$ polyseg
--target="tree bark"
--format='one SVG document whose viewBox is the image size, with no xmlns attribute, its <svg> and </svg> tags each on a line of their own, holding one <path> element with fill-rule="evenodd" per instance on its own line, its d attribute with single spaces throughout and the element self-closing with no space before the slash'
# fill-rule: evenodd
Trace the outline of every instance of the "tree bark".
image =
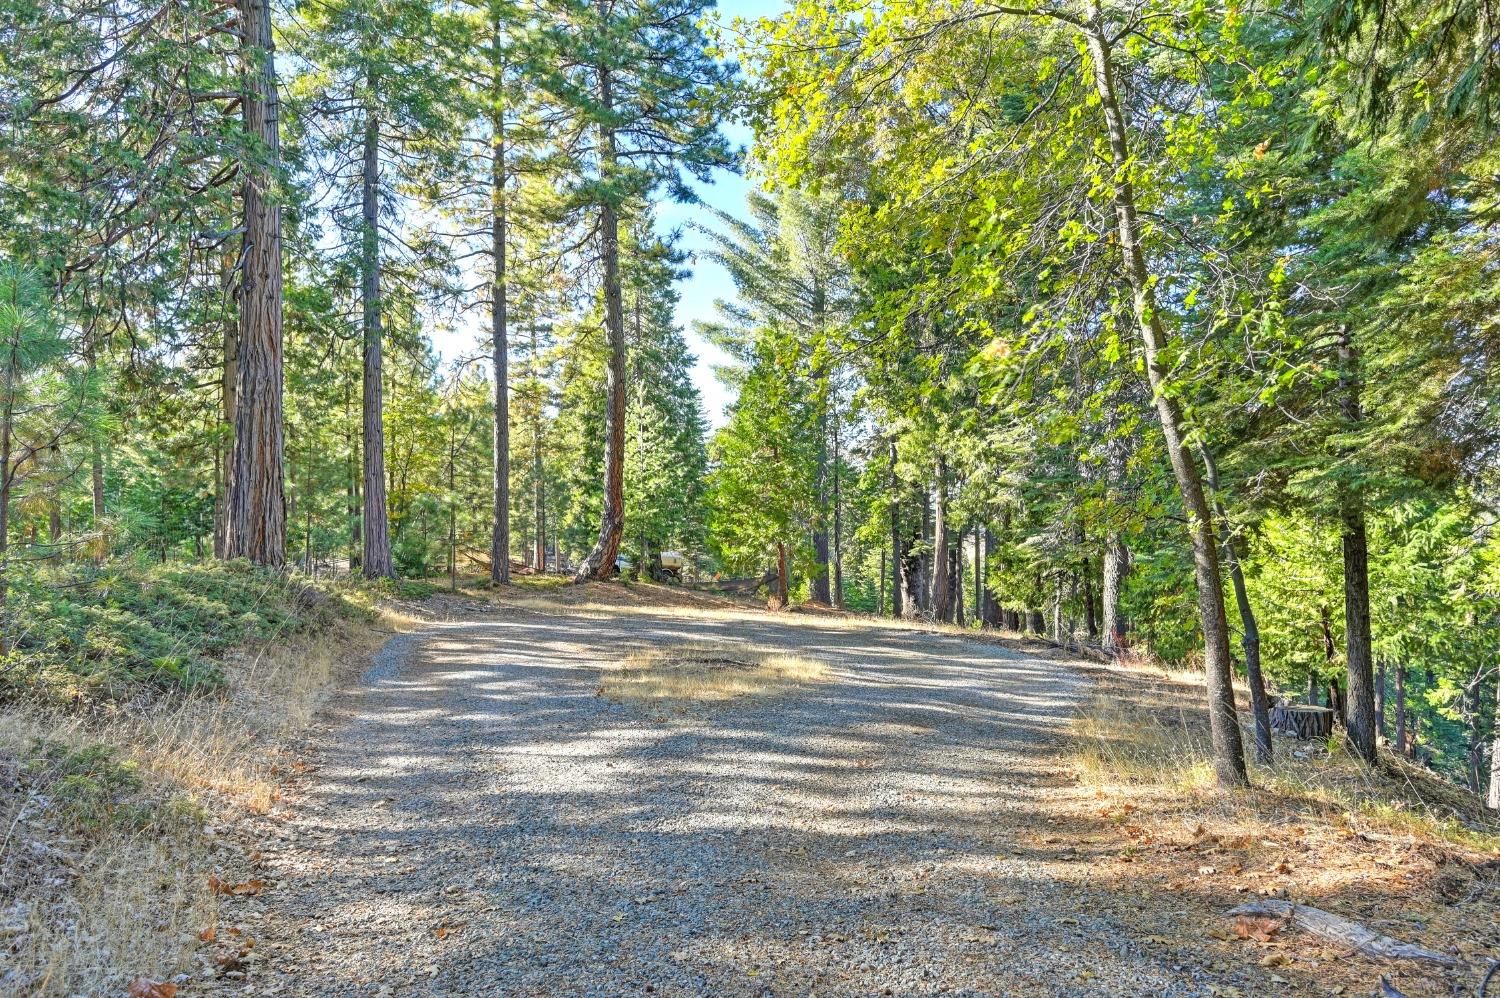
<svg viewBox="0 0 1500 998">
<path fill-rule="evenodd" d="M 816 422 L 816 489 L 817 503 L 812 534 L 815 567 L 810 586 L 810 595 L 813 600 L 827 605 L 832 603 L 829 535 L 828 531 L 829 489 L 830 476 L 828 444 L 828 380 L 826 368 L 819 364 L 814 372 L 818 403 Z M 817 335 L 821 338 L 825 332 L 826 292 L 820 281 L 814 280 L 812 290 L 812 317 Z"/>
<path fill-rule="evenodd" d="M 1207 475 L 1214 507 L 1223 536 L 1222 546 L 1224 563 L 1228 567 L 1242 628 L 1242 643 L 1254 722 L 1257 762 L 1271 764 L 1274 754 L 1269 715 L 1269 705 L 1260 658 L 1260 639 L 1256 617 L 1250 602 L 1242 568 L 1234 542 L 1232 528 L 1220 495 L 1216 462 L 1208 448 L 1199 446 Z"/>
<path fill-rule="evenodd" d="M 939 456 L 936 469 L 935 502 L 933 526 L 931 589 L 930 605 L 933 618 L 939 621 L 949 621 L 951 613 L 949 585 L 950 563 L 947 524 L 947 469 L 945 460 Z"/>
<path fill-rule="evenodd" d="M 913 545 L 917 552 L 914 557 L 915 573 L 912 587 L 908 591 L 908 602 L 915 608 L 909 611 L 910 617 L 925 614 L 931 610 L 931 570 L 934 551 L 931 544 L 932 534 L 932 496 L 925 489 L 920 496 L 919 514 L 916 535 Z"/>
<path fill-rule="evenodd" d="M 20 340 L 22 333 L 20 329 L 13 329 L 10 341 L 4 344 L 6 351 L 3 383 L 0 387 L 0 440 L 0 654 L 8 654 L 13 646 L 8 606 L 9 586 L 9 539 L 10 511 L 15 473 L 12 460 L 14 418 L 16 406 L 16 387 L 19 377 Z"/>
<path fill-rule="evenodd" d="M 594 547 L 576 572 L 575 581 L 610 578 L 614 573 L 624 525 L 623 483 L 626 412 L 626 349 L 619 254 L 619 221 L 616 207 L 606 196 L 601 206 L 601 247 L 604 271 L 605 322 L 608 353 L 606 380 L 606 404 L 603 503 L 599 533 Z M 605 179 L 613 178 L 616 156 L 614 127 L 606 123 L 600 126 L 601 172 Z M 599 96 L 602 110 L 607 117 L 613 110 L 613 86 L 610 72 L 601 67 L 599 71 Z M 599 8 L 604 10 L 606 0 L 598 0 Z"/>
<path fill-rule="evenodd" d="M 216 458 L 223 449 L 224 455 L 217 477 L 216 485 L 213 551 L 216 558 L 224 558 L 227 542 L 228 510 L 228 493 L 233 481 L 234 432 L 237 407 L 239 338 L 239 317 L 229 313 L 223 323 L 221 378 L 221 426 L 227 437 L 224 448 L 216 447 Z M 224 279 L 227 287 L 233 280 L 237 261 L 232 255 L 226 254 L 224 265 Z"/>
<path fill-rule="evenodd" d="M 832 580 L 833 605 L 842 610 L 845 604 L 844 595 L 842 565 L 842 530 L 840 448 L 839 417 L 835 411 L 832 428 L 833 452 L 832 472 L 833 484 Z"/>
<path fill-rule="evenodd" d="M 1375 701 L 1375 709 L 1377 726 L 1380 736 L 1388 737 L 1388 730 L 1386 716 L 1386 664 L 1384 660 L 1379 660 L 1376 666 Z"/>
<path fill-rule="evenodd" d="M 1134 163 L 1128 140 L 1128 128 L 1116 92 L 1112 48 L 1098 3 L 1090 1 L 1082 28 L 1093 65 L 1093 74 L 1108 137 L 1114 176 L 1114 202 L 1117 232 L 1126 276 L 1132 290 L 1133 313 L 1143 347 L 1145 366 L 1166 447 L 1189 520 L 1200 620 L 1205 643 L 1205 671 L 1215 771 L 1221 787 L 1245 786 L 1248 780 L 1234 699 L 1227 619 L 1222 591 L 1214 527 L 1199 473 L 1187 449 L 1186 434 L 1178 404 L 1168 390 L 1168 372 L 1162 354 L 1169 337 L 1157 306 L 1154 283 L 1147 269 L 1130 173 Z"/>
<path fill-rule="evenodd" d="M 1395 676 L 1396 738 L 1397 753 L 1410 756 L 1411 749 L 1406 702 L 1405 680 L 1406 668 L 1403 663 L 1398 662 L 1394 664 Z"/>
<path fill-rule="evenodd" d="M 362 554 L 362 520 L 360 476 L 361 472 L 359 451 L 353 429 L 352 390 L 346 384 L 345 393 L 345 442 L 347 450 L 347 510 L 349 529 L 349 570 L 351 574 L 360 567 Z"/>
<path fill-rule="evenodd" d="M 536 562 L 540 572 L 546 569 L 547 515 L 546 511 L 543 450 L 543 438 L 542 403 L 539 398 L 533 423 L 532 443 L 533 453 L 533 515 L 535 523 L 536 545 Z M 529 360 L 533 384 L 538 383 L 536 361 L 538 347 L 535 320 L 531 324 L 531 350 Z"/>
<path fill-rule="evenodd" d="M 905 562 L 903 541 L 900 519 L 900 492 L 897 465 L 898 454 L 896 441 L 893 435 L 888 441 L 889 455 L 889 513 L 891 540 L 891 614 L 893 618 L 905 617 L 907 613 L 903 590 L 903 567 Z"/>
<path fill-rule="evenodd" d="M 386 496 L 385 444 L 383 420 L 383 342 L 380 270 L 378 190 L 379 180 L 379 123 L 373 112 L 367 110 L 363 136 L 361 292 L 363 319 L 363 489 L 363 572 L 367 579 L 394 577 Z"/>
<path fill-rule="evenodd" d="M 984 554 L 982 545 L 983 539 L 983 529 L 977 522 L 973 528 L 973 551 L 972 555 L 973 569 L 974 615 L 975 623 L 982 627 L 988 623 L 988 613 L 986 605 L 986 590 L 983 583 L 983 570 Z"/>
<path fill-rule="evenodd" d="M 778 609 L 786 609 L 789 605 L 789 576 L 785 543 L 777 541 L 777 599 L 779 604 Z"/>
<path fill-rule="evenodd" d="M 961 627 L 965 625 L 964 596 L 963 586 L 964 576 L 962 560 L 963 548 L 961 533 L 955 535 L 954 541 L 950 547 L 950 597 L 952 608 L 952 619 L 954 624 Z"/>
<path fill-rule="evenodd" d="M 507 171 L 503 84 L 504 67 L 498 62 L 501 44 L 499 23 L 494 26 L 496 94 L 492 118 L 492 187 L 491 252 L 494 269 L 491 324 L 493 376 L 492 479 L 491 584 L 501 585 L 510 583 L 510 461 L 508 376 L 507 197 Z"/>
<path fill-rule="evenodd" d="M 1002 607 L 996 594 L 989 586 L 988 577 L 988 563 L 998 546 L 998 540 L 987 524 L 983 530 L 985 545 L 982 588 L 985 602 L 984 621 L 987 625 L 1017 630 L 1016 626 L 1011 626 L 1009 619 L 1014 614 Z M 1005 523 L 1009 523 L 1008 512 L 1005 516 Z"/>
<path fill-rule="evenodd" d="M 1371 622 L 1369 589 L 1368 543 L 1363 496 L 1357 488 L 1344 487 L 1341 505 L 1342 548 L 1344 573 L 1346 644 L 1346 735 L 1353 753 L 1368 763 L 1376 762 L 1377 725 L 1375 717 Z M 1362 422 L 1361 383 L 1358 365 L 1346 324 L 1341 330 L 1339 349 L 1342 415 L 1349 430 L 1353 430 Z"/>
<path fill-rule="evenodd" d="M 1491 809 L 1500 810 L 1500 681 L 1496 682 L 1496 699 L 1492 739 L 1490 749 L 1490 760 L 1486 805 Z"/>
<path fill-rule="evenodd" d="M 283 341 L 281 209 L 272 188 L 275 171 L 279 169 L 279 101 L 269 0 L 238 0 L 244 63 L 241 102 L 244 128 L 260 144 L 263 161 L 247 166 L 243 194 L 243 252 L 239 308 L 234 445 L 228 462 L 231 473 L 226 512 L 227 529 L 223 552 L 226 558 L 244 557 L 259 565 L 282 567 L 285 556 L 286 514 L 283 474 Z"/>
<path fill-rule="evenodd" d="M 1082 561 L 1079 569 L 1081 576 L 1081 595 L 1084 607 L 1086 633 L 1091 641 L 1099 640 L 1099 627 L 1095 607 L 1091 560 L 1086 557 Z"/>
</svg>

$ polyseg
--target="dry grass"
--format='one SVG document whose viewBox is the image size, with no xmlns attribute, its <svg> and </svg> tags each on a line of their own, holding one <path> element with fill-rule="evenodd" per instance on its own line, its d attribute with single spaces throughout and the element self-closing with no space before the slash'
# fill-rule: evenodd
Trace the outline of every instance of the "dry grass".
<svg viewBox="0 0 1500 998">
<path fill-rule="evenodd" d="M 616 700 L 676 704 L 724 701 L 738 697 L 774 695 L 827 678 L 827 665 L 814 659 L 740 645 L 702 643 L 650 649 L 635 652 L 622 661 L 603 670 L 599 694 Z"/>
<path fill-rule="evenodd" d="M 1279 735 L 1275 737 L 1276 760 L 1269 767 L 1250 763 L 1253 793 L 1223 793 L 1216 788 L 1204 708 L 1197 699 L 1164 695 L 1153 706 L 1111 693 L 1096 696 L 1075 721 L 1072 763 L 1082 786 L 1103 793 L 1134 791 L 1189 795 L 1182 803 L 1194 805 L 1205 814 L 1251 820 L 1271 814 L 1339 814 L 1384 833 L 1421 836 L 1444 845 L 1500 855 L 1500 820 L 1485 810 L 1479 797 L 1393 754 L 1383 751 L 1380 768 L 1365 767 L 1348 754 L 1337 734 L 1326 742 L 1301 742 Z M 1242 732 L 1248 752 L 1252 743 L 1249 730 Z"/>
<path fill-rule="evenodd" d="M 207 877 L 244 861 L 215 827 L 273 807 L 282 781 L 299 767 L 284 745 L 310 723 L 338 683 L 357 673 L 393 631 L 410 623 L 399 615 L 383 614 L 374 625 L 340 620 L 326 629 L 270 646 L 236 652 L 223 664 L 228 681 L 222 693 L 134 705 L 84 717 L 10 707 L 0 714 L 0 776 L 7 770 L 13 778 L 0 785 L 0 819 L 9 831 L 0 861 L 0 991 L 46 996 L 123 992 L 138 975 L 161 981 L 187 968 L 200 944 L 199 933 L 215 925 L 219 905 Z M 58 797 L 64 779 L 81 792 L 71 805 Z"/>
<path fill-rule="evenodd" d="M 1282 975 L 1315 993 L 1365 994 L 1380 973 L 1389 973 L 1407 996 L 1473 993 L 1473 981 L 1500 941 L 1500 824 L 1476 796 L 1390 754 L 1374 769 L 1358 763 L 1335 739 L 1323 744 L 1276 736 L 1274 766 L 1251 766 L 1252 789 L 1226 793 L 1215 786 L 1202 688 L 1192 675 L 1095 668 L 1098 694 L 1077 719 L 1068 754 L 1081 791 L 1070 815 L 1077 834 L 1097 847 L 1090 880 L 1198 914 L 1205 929 L 1202 944 L 1232 958 L 1277 959 Z M 1237 902 L 1256 895 L 1290 898 L 1459 956 L 1466 964 L 1446 973 L 1408 964 L 1381 969 L 1302 936 L 1266 945 L 1234 937 L 1222 914 Z"/>
</svg>

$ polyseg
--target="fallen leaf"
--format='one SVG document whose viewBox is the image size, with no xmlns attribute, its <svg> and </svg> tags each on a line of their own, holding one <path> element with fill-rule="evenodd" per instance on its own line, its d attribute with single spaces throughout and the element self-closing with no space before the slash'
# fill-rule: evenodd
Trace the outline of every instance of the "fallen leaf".
<svg viewBox="0 0 1500 998">
<path fill-rule="evenodd" d="M 216 937 L 217 932 L 215 927 L 211 926 L 201 931 L 198 935 L 199 940 L 206 942 L 212 942 Z"/>
<path fill-rule="evenodd" d="M 264 888 L 264 881 L 258 878 L 254 878 L 248 881 L 240 883 L 232 883 L 222 880 L 215 875 L 209 875 L 208 884 L 212 893 L 225 896 L 255 896 L 261 894 Z"/>
<path fill-rule="evenodd" d="M 1284 921 L 1278 918 L 1261 916 L 1240 915 L 1236 917 L 1235 930 L 1238 937 L 1242 939 L 1251 939 L 1262 942 L 1269 942 L 1285 925 Z"/>
<path fill-rule="evenodd" d="M 143 976 L 135 979 L 131 984 L 127 993 L 128 998 L 174 998 L 177 991 L 177 985 L 167 982 L 157 982 Z"/>
</svg>

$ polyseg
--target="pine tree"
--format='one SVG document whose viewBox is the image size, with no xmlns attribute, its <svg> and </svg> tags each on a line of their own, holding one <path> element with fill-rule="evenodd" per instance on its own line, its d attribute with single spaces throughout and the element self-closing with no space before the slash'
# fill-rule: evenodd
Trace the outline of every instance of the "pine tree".
<svg viewBox="0 0 1500 998">
<path fill-rule="evenodd" d="M 612 576 L 624 528 L 624 477 L 628 352 L 622 296 L 620 250 L 622 217 L 632 205 L 663 185 L 674 198 L 694 197 L 682 173 L 706 180 L 712 167 L 729 165 L 729 153 L 718 127 L 718 113 L 730 69 L 710 57 L 700 23 L 712 0 L 594 0 L 543 5 L 554 18 L 548 33 L 557 70 L 547 85 L 557 101 L 571 113 L 571 137 L 563 143 L 575 161 L 594 163 L 597 174 L 578 188 L 578 198 L 597 211 L 603 324 L 607 349 L 605 402 L 602 512 L 596 542 L 575 573 L 578 580 Z"/>
</svg>

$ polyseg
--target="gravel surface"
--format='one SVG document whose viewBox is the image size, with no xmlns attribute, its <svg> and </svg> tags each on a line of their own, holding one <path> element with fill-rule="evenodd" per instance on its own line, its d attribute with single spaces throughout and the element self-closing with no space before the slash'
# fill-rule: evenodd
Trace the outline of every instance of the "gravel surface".
<svg viewBox="0 0 1500 998">
<path fill-rule="evenodd" d="M 798 615 L 563 610 L 502 612 L 395 639 L 322 730 L 308 757 L 318 768 L 290 792 L 263 852 L 265 894 L 228 900 L 225 918 L 258 938 L 248 977 L 208 984 L 210 993 L 322 995 L 1199 995 L 1221 976 L 1131 942 L 1128 909 L 1080 876 L 1058 876 L 1059 863 L 1088 863 L 1071 845 L 1045 846 L 1048 798 L 1071 790 L 1051 744 L 1088 683 L 1064 664 L 952 636 Z M 616 704 L 599 696 L 599 667 L 635 647 L 690 641 L 744 642 L 796 651 L 829 663 L 833 680 L 783 695 L 679 712 Z"/>
</svg>

